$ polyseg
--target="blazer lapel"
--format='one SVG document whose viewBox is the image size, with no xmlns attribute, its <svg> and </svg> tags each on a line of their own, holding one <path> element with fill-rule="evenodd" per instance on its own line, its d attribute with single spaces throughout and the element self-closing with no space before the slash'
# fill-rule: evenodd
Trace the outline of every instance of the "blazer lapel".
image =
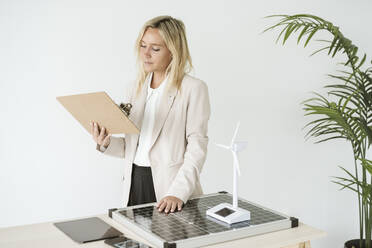
<svg viewBox="0 0 372 248">
<path fill-rule="evenodd" d="M 164 91 L 157 109 L 155 115 L 155 119 L 151 140 L 150 145 L 150 149 L 154 144 L 159 135 L 162 128 L 164 124 L 170 110 L 173 104 L 173 103 L 178 91 L 176 87 L 172 87 L 168 90 Z"/>
<path fill-rule="evenodd" d="M 134 101 L 133 108 L 130 115 L 131 119 L 136 125 L 139 129 L 141 129 L 144 111 L 147 95 L 147 89 L 146 85 L 143 85 L 139 96 L 136 97 Z"/>
<path fill-rule="evenodd" d="M 133 107 L 129 116 L 131 121 L 133 121 L 136 126 L 140 129 L 141 129 L 143 118 L 145 105 L 147 97 L 147 85 L 143 84 L 140 94 L 136 97 L 136 95 L 133 100 Z M 130 136 L 130 141 L 131 145 L 127 147 L 130 147 L 134 149 L 130 154 L 133 154 L 133 158 L 134 160 L 135 151 L 136 151 L 139 138 L 139 134 L 134 134 Z"/>
</svg>

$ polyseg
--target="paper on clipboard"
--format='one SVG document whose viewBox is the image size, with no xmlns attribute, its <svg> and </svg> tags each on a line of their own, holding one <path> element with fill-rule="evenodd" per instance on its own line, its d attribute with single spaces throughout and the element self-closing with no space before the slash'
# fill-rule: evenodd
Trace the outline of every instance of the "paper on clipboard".
<svg viewBox="0 0 372 248">
<path fill-rule="evenodd" d="M 139 133 L 139 129 L 135 125 L 114 102 L 108 95 L 106 92 L 92 92 L 94 93 L 78 94 L 76 95 L 60 96 L 56 98 L 84 128 L 91 134 L 91 129 L 90 122 L 93 121 L 99 124 L 99 126 L 104 126 L 109 134 L 122 134 Z"/>
</svg>

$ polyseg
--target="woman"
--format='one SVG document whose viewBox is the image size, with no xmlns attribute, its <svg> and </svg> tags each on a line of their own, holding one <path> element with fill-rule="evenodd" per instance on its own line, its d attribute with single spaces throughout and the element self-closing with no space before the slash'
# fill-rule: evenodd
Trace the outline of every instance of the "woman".
<svg viewBox="0 0 372 248">
<path fill-rule="evenodd" d="M 106 133 L 105 127 L 101 127 L 96 123 L 92 123 L 92 135 L 101 152 L 108 155 L 124 158 L 124 203 L 128 206 L 158 201 L 157 206 L 159 211 L 170 212 L 179 211 L 189 198 L 201 195 L 202 191 L 199 176 L 206 158 L 208 139 L 207 133 L 210 108 L 208 89 L 204 82 L 186 74 L 192 67 L 191 59 L 188 48 L 183 22 L 169 16 L 159 16 L 145 23 L 136 41 L 136 47 L 138 70 L 137 81 L 131 86 L 125 101 L 133 104 L 129 118 L 141 129 L 140 134 L 127 134 L 124 138 L 112 137 Z"/>
</svg>

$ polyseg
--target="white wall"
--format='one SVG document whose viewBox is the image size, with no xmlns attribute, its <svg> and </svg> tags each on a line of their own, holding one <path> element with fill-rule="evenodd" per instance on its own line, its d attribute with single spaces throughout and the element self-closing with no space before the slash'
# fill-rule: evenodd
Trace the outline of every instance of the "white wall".
<svg viewBox="0 0 372 248">
<path fill-rule="evenodd" d="M 347 143 L 340 141 L 317 145 L 304 140 L 305 131 L 301 130 L 308 120 L 303 115 L 300 102 L 311 96 L 309 91 L 321 91 L 322 86 L 331 81 L 325 75 L 338 69 L 336 62 L 342 61 L 342 57 L 333 60 L 324 55 L 308 58 L 309 54 L 320 45 L 313 44 L 305 49 L 296 45 L 293 39 L 284 47 L 275 44 L 277 32 L 259 33 L 273 22 L 262 17 L 273 14 L 312 13 L 332 21 L 367 54 L 372 55 L 372 32 L 370 25 L 371 1 L 320 1 L 274 1 L 142 1 L 42 0 L 38 1 L 2 0 L 0 4 L 0 104 L 1 108 L 0 145 L 0 227 L 19 225 L 103 213 L 109 208 L 121 205 L 120 177 L 123 170 L 121 160 L 103 156 L 95 151 L 93 140 L 54 98 L 61 95 L 106 90 L 117 102 L 122 98 L 126 83 L 135 77 L 134 41 L 140 28 L 145 21 L 157 15 L 168 14 L 183 20 L 186 25 L 188 38 L 195 68 L 193 75 L 206 81 L 209 86 L 212 109 L 209 134 L 210 142 L 208 156 L 202 175 L 202 183 L 206 193 L 232 189 L 231 156 L 215 146 L 211 142 L 225 143 L 229 142 L 237 121 L 242 121 L 239 139 L 250 141 L 249 148 L 241 154 L 242 173 L 240 191 L 242 197 L 298 218 L 302 221 L 328 232 L 328 237 L 313 241 L 313 247 L 341 247 L 345 240 L 358 237 L 358 230 L 356 196 L 348 191 L 338 191 L 338 187 L 330 182 L 333 176 L 342 175 L 338 165 L 353 169 L 351 149 Z"/>
</svg>

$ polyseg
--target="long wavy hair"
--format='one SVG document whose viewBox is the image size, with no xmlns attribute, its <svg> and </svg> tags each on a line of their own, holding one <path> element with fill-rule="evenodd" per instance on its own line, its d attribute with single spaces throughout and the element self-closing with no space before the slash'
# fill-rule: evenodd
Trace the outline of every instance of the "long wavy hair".
<svg viewBox="0 0 372 248">
<path fill-rule="evenodd" d="M 171 61 L 166 69 L 166 74 L 169 80 L 168 89 L 171 87 L 176 87 L 179 91 L 184 75 L 192 70 L 192 62 L 187 42 L 185 31 L 185 26 L 183 22 L 170 16 L 158 16 L 146 22 L 141 29 L 136 41 L 135 47 L 135 51 L 137 58 L 137 76 L 136 80 L 137 90 L 137 96 L 142 88 L 146 78 L 150 74 L 145 72 L 140 56 L 141 41 L 145 32 L 149 28 L 154 28 L 158 29 L 159 33 L 172 56 L 172 60 Z"/>
</svg>

